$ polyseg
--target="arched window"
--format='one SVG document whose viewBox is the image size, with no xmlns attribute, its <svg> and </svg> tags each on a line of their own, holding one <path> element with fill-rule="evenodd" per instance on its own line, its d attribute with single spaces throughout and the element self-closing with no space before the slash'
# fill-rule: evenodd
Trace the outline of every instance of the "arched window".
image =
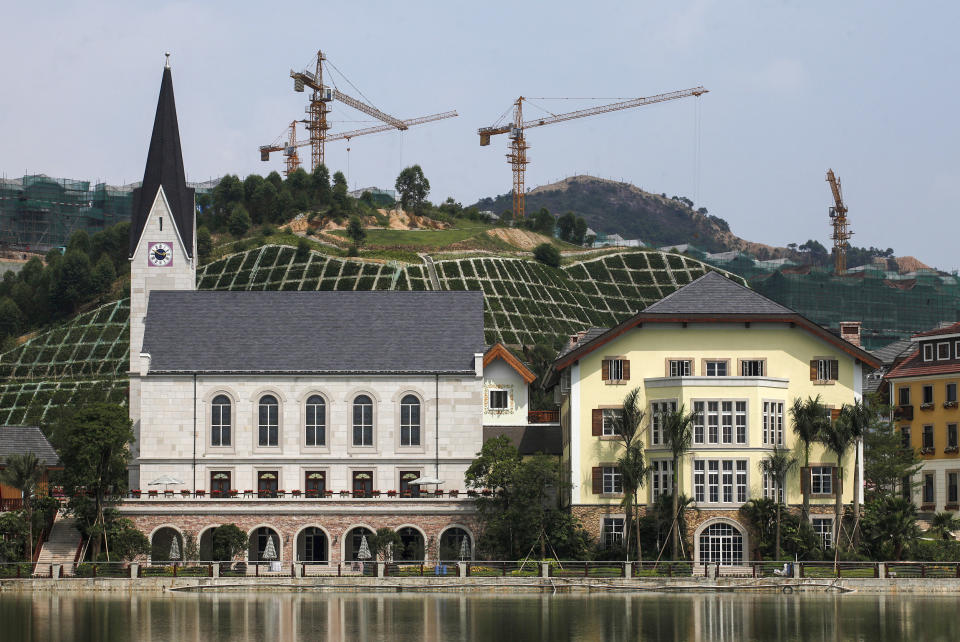
<svg viewBox="0 0 960 642">
<path fill-rule="evenodd" d="M 421 442 L 421 426 L 420 403 L 419 399 L 413 395 L 405 395 L 401 401 L 401 446 L 419 446 Z"/>
<path fill-rule="evenodd" d="M 231 443 L 231 400 L 225 395 L 218 395 L 212 400 L 211 419 L 211 446 L 222 447 L 229 447 Z"/>
<path fill-rule="evenodd" d="M 366 395 L 359 395 L 354 399 L 353 406 L 353 446 L 373 446 L 373 404 L 371 398 Z"/>
<path fill-rule="evenodd" d="M 271 395 L 265 395 L 260 398 L 258 409 L 259 413 L 258 420 L 258 442 L 259 446 L 263 447 L 278 446 L 278 432 L 279 424 L 278 420 L 279 410 L 279 404 L 277 398 Z"/>
<path fill-rule="evenodd" d="M 719 522 L 709 526 L 702 531 L 699 537 L 699 553 L 700 563 L 708 564 L 718 563 L 722 565 L 738 565 L 743 563 L 743 536 L 741 531 L 729 523 Z"/>
<path fill-rule="evenodd" d="M 326 416 L 324 399 L 318 395 L 312 395 L 307 399 L 306 406 L 305 439 L 306 446 L 325 446 L 325 422 Z"/>
</svg>

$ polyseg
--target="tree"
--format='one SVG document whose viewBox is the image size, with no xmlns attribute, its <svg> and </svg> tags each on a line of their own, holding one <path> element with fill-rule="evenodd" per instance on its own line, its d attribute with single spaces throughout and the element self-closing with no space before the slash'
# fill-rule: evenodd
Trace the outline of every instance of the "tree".
<svg viewBox="0 0 960 642">
<path fill-rule="evenodd" d="M 71 235 L 68 242 L 66 252 L 81 252 L 89 256 L 91 248 L 91 240 L 89 235 L 86 231 L 81 229 L 74 232 Z"/>
<path fill-rule="evenodd" d="M 311 177 L 311 187 L 313 194 L 313 202 L 316 207 L 324 207 L 330 204 L 331 198 L 330 176 L 329 171 L 325 165 L 321 163 L 313 170 Z"/>
<path fill-rule="evenodd" d="M 871 496 L 882 497 L 893 497 L 900 496 L 912 486 L 910 481 L 922 467 L 921 460 L 916 450 L 905 443 L 899 430 L 878 411 L 865 433 L 864 438 L 864 484 L 867 490 L 868 500 Z"/>
<path fill-rule="evenodd" d="M 641 435 L 641 426 L 647 417 L 641 405 L 641 390 L 638 386 L 626 394 L 614 423 L 615 433 L 624 449 L 617 463 L 621 478 L 624 497 L 623 504 L 626 510 L 626 520 L 627 530 L 625 546 L 629 562 L 630 530 L 634 523 L 634 515 L 639 515 L 638 491 L 644 484 L 649 470 L 645 460 Z M 638 561 L 643 558 L 640 543 L 639 519 L 635 528 Z"/>
<path fill-rule="evenodd" d="M 0 339 L 10 336 L 19 336 L 23 321 L 23 315 L 16 303 L 12 298 L 7 296 L 0 299 Z"/>
<path fill-rule="evenodd" d="M 15 454 L 7 457 L 5 467 L 0 473 L 0 480 L 5 484 L 21 491 L 23 508 L 27 522 L 28 536 L 28 542 L 27 551 L 29 560 L 33 561 L 33 535 L 32 502 L 34 491 L 42 476 L 43 471 L 36 455 L 31 452 L 21 454 Z"/>
<path fill-rule="evenodd" d="M 240 238 L 246 234 L 251 225 L 251 219 L 246 209 L 240 202 L 233 206 L 228 223 L 229 232 L 236 238 Z"/>
<path fill-rule="evenodd" d="M 352 216 L 347 226 L 346 231 L 347 236 L 353 241 L 355 247 L 359 247 L 364 241 L 366 237 L 366 232 L 360 219 L 358 216 Z"/>
<path fill-rule="evenodd" d="M 809 465 L 809 452 L 811 444 L 817 440 L 823 429 L 829 422 L 829 416 L 826 408 L 821 404 L 819 395 L 815 398 L 809 398 L 805 401 L 796 398 L 790 410 L 794 432 L 802 445 L 804 456 L 803 460 L 805 470 Z M 803 495 L 803 503 L 802 516 L 804 520 L 809 519 L 809 483 L 801 478 L 801 487 Z"/>
<path fill-rule="evenodd" d="M 0 563 L 20 562 L 26 557 L 26 544 L 30 539 L 30 535 L 27 521 L 19 511 L 0 512 Z"/>
<path fill-rule="evenodd" d="M 91 280 L 94 291 L 101 294 L 108 292 L 116 278 L 116 273 L 113 263 L 106 254 L 102 254 L 94 267 Z"/>
<path fill-rule="evenodd" d="M 64 468 L 62 478 L 65 493 L 71 498 L 69 506 L 91 538 L 94 560 L 99 553 L 102 538 L 107 535 L 105 507 L 118 503 L 127 489 L 128 465 L 131 455 L 129 448 L 134 436 L 127 408 L 121 405 L 100 402 L 84 406 L 66 418 L 57 435 L 58 448 Z"/>
<path fill-rule="evenodd" d="M 383 561 L 387 561 L 393 558 L 394 554 L 400 551 L 402 547 L 402 540 L 400 536 L 394 529 L 387 527 L 382 527 L 377 530 L 375 535 L 368 543 L 371 549 L 371 554 Z"/>
<path fill-rule="evenodd" d="M 209 260 L 213 247 L 213 242 L 211 234 L 208 228 L 204 226 L 200 226 L 197 231 L 197 252 L 200 262 L 205 262 Z"/>
<path fill-rule="evenodd" d="M 577 520 L 557 506 L 561 483 L 558 464 L 554 457 L 542 455 L 523 458 L 505 435 L 486 441 L 477 456 L 468 469 L 465 476 L 468 486 L 492 491 L 490 496 L 480 496 L 477 501 L 478 520 L 480 524 L 479 549 L 494 559 L 519 559 L 538 549 L 542 558 L 546 556 L 548 548 L 561 558 L 572 559 L 583 555 L 587 549 L 589 537 Z"/>
<path fill-rule="evenodd" d="M 563 241 L 568 242 L 572 242 L 572 240 L 577 219 L 573 212 L 568 212 L 557 218 L 556 225 L 558 232 L 558 238 Z"/>
<path fill-rule="evenodd" d="M 588 225 L 586 221 L 581 217 L 577 217 L 574 226 L 573 234 L 571 239 L 574 244 L 581 245 L 585 243 L 587 237 Z"/>
<path fill-rule="evenodd" d="M 332 209 L 335 215 L 340 216 L 347 214 L 352 210 L 348 193 L 348 187 L 346 179 L 342 172 L 338 172 L 334 173 L 331 200 Z"/>
<path fill-rule="evenodd" d="M 841 522 L 843 515 L 842 503 L 843 481 L 844 472 L 843 465 L 843 460 L 851 445 L 855 441 L 852 431 L 849 413 L 845 415 L 839 415 L 835 421 L 828 421 L 822 426 L 818 439 L 827 449 L 836 454 L 837 458 L 837 488 L 833 489 L 835 497 L 834 524 L 833 540 L 835 544 L 835 550 L 839 552 L 840 542 L 840 535 L 843 529 Z"/>
<path fill-rule="evenodd" d="M 402 170 L 396 179 L 395 188 L 400 195 L 400 205 L 406 211 L 412 211 L 419 215 L 422 207 L 430 191 L 430 184 L 419 165 L 413 165 Z"/>
<path fill-rule="evenodd" d="M 888 496 L 878 496 L 865 503 L 863 522 L 864 541 L 875 559 L 901 559 L 904 548 L 918 537 L 916 508 L 910 500 L 902 497 Z"/>
<path fill-rule="evenodd" d="M 941 540 L 954 540 L 953 531 L 960 530 L 960 519 L 956 518 L 952 512 L 943 511 L 935 514 L 931 522 L 931 526 L 929 530 Z"/>
<path fill-rule="evenodd" d="M 302 237 L 298 239 L 297 249 L 295 255 L 296 262 L 305 262 L 308 257 L 309 257 L 311 249 L 311 243 L 306 239 Z"/>
<path fill-rule="evenodd" d="M 257 185 L 249 202 L 253 212 L 252 221 L 256 223 L 263 222 L 273 222 L 278 220 L 280 212 L 278 206 L 278 193 L 276 188 L 271 181 L 260 181 Z"/>
<path fill-rule="evenodd" d="M 212 534 L 212 553 L 213 561 L 219 561 L 228 562 L 232 560 L 240 553 L 247 548 L 249 541 L 247 534 L 233 523 L 228 523 L 215 528 Z"/>
<path fill-rule="evenodd" d="M 533 230 L 552 238 L 554 235 L 556 223 L 555 219 L 546 208 L 540 208 L 534 216 L 531 222 Z"/>
<path fill-rule="evenodd" d="M 853 405 L 844 405 L 841 410 L 840 419 L 847 424 L 853 442 L 854 452 L 854 483 L 853 516 L 854 520 L 852 537 L 854 546 L 859 542 L 859 525 L 861 514 L 860 498 L 861 478 L 860 460 L 858 453 L 864 436 L 872 424 L 877 418 L 877 405 L 872 401 L 856 400 Z"/>
<path fill-rule="evenodd" d="M 782 521 L 781 510 L 783 504 L 781 497 L 786 488 L 786 479 L 789 473 L 797 465 L 797 460 L 791 456 L 788 450 L 775 446 L 772 453 L 760 461 L 760 469 L 762 473 L 769 475 L 773 483 L 776 507 L 775 546 L 775 559 L 780 559 L 781 551 L 781 525 Z"/>
<path fill-rule="evenodd" d="M 534 259 L 551 267 L 559 267 L 561 262 L 561 256 L 559 250 L 550 243 L 543 243 L 535 247 L 534 252 Z"/>
<path fill-rule="evenodd" d="M 107 526 L 105 535 L 110 543 L 110 553 L 114 559 L 122 561 L 130 561 L 141 555 L 148 555 L 150 551 L 150 543 L 148 539 L 129 519 L 121 518 L 115 518 L 110 520 Z"/>
<path fill-rule="evenodd" d="M 90 260 L 87 254 L 78 250 L 67 252 L 59 263 L 52 269 L 52 290 L 51 295 L 52 303 L 60 314 L 68 314 L 76 311 L 77 307 L 88 297 L 92 287 L 92 270 Z"/>
<path fill-rule="evenodd" d="M 671 554 L 674 559 L 678 559 L 679 541 L 679 467 L 681 459 L 691 448 L 693 425 L 698 416 L 697 411 L 685 412 L 685 408 L 681 405 L 676 411 L 665 413 L 661 418 L 663 429 L 664 442 L 671 452 L 672 456 L 673 475 L 672 484 L 672 525 Z"/>
</svg>

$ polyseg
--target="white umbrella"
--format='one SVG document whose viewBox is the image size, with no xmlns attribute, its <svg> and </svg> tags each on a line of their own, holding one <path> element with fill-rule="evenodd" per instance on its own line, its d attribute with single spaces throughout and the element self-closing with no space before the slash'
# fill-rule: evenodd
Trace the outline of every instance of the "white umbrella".
<svg viewBox="0 0 960 642">
<path fill-rule="evenodd" d="M 171 545 L 169 553 L 169 559 L 173 561 L 179 560 L 181 556 L 178 539 L 175 535 L 172 539 Z"/>
<path fill-rule="evenodd" d="M 277 560 L 277 553 L 273 537 L 268 537 L 268 541 L 262 554 L 262 558 L 268 560 Z"/>
<path fill-rule="evenodd" d="M 164 485 L 165 489 L 169 485 L 173 484 L 180 485 L 184 485 L 185 482 L 171 475 L 162 475 L 151 482 L 147 485 Z"/>
<path fill-rule="evenodd" d="M 470 557 L 468 540 L 467 537 L 463 537 L 459 556 L 462 561 Z"/>
<path fill-rule="evenodd" d="M 412 485 L 436 485 L 443 484 L 444 481 L 436 477 L 425 476 L 417 478 L 406 483 Z"/>
<path fill-rule="evenodd" d="M 357 553 L 357 559 L 362 561 L 370 559 L 372 556 L 367 540 L 366 535 L 363 535 L 361 541 L 360 547 Z"/>
</svg>

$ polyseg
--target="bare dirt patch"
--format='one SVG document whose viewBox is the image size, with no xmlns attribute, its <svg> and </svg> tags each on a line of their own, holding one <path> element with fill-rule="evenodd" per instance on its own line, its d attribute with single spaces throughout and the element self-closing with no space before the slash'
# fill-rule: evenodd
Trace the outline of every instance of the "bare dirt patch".
<svg viewBox="0 0 960 642">
<path fill-rule="evenodd" d="M 541 234 L 527 230 L 520 229 L 497 228 L 486 231 L 486 234 L 492 237 L 497 238 L 509 244 L 524 250 L 532 250 L 537 246 L 541 244 L 550 242 L 550 239 Z"/>
</svg>

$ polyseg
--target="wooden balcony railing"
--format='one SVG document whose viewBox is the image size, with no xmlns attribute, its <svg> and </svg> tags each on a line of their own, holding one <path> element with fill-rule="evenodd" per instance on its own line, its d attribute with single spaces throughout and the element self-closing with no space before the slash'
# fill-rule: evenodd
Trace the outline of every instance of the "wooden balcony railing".
<svg viewBox="0 0 960 642">
<path fill-rule="evenodd" d="M 532 424 L 545 423 L 558 423 L 560 420 L 560 415 L 559 410 L 530 410 L 528 413 L 528 423 Z"/>
</svg>

